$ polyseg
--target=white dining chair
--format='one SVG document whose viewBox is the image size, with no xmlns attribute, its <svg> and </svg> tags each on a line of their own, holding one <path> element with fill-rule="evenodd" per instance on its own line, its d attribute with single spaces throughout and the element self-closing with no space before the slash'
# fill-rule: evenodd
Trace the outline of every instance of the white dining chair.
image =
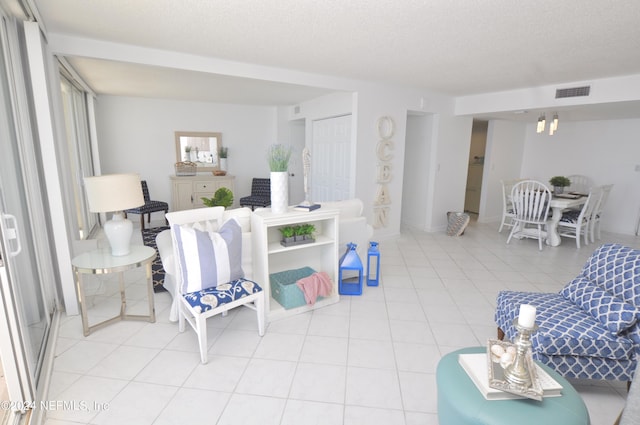
<svg viewBox="0 0 640 425">
<path fill-rule="evenodd" d="M 596 237 L 599 241 L 601 239 L 600 230 L 600 224 L 604 208 L 608 200 L 613 184 L 609 184 L 601 186 L 602 192 L 599 200 L 593 212 L 590 223 L 589 229 L 589 233 L 591 242 L 595 242 Z"/>
<path fill-rule="evenodd" d="M 586 201 L 580 210 L 569 210 L 564 212 L 558 224 L 558 232 L 560 236 L 572 238 L 576 239 L 576 246 L 579 250 L 581 237 L 584 238 L 584 244 L 589 245 L 590 228 L 590 224 L 597 206 L 601 197 L 602 191 L 602 187 L 595 187 L 590 190 Z"/>
<path fill-rule="evenodd" d="M 499 232 L 501 232 L 504 227 L 513 227 L 514 223 L 513 218 L 515 217 L 515 213 L 513 207 L 513 203 L 511 199 L 511 193 L 513 186 L 518 182 L 523 180 L 521 179 L 515 179 L 511 180 L 502 180 L 500 181 L 502 188 L 502 199 L 503 203 L 501 225 L 500 223 Z"/>
<path fill-rule="evenodd" d="M 519 237 L 533 238 L 538 240 L 539 250 L 542 250 L 542 244 L 546 234 L 543 233 L 543 228 L 547 224 L 549 212 L 551 196 L 551 191 L 547 186 L 540 182 L 532 180 L 526 180 L 516 183 L 513 187 L 511 196 L 515 213 L 514 224 L 507 240 L 507 245 L 514 236 Z"/>
<path fill-rule="evenodd" d="M 589 177 L 582 175 L 570 175 L 566 177 L 568 177 L 571 183 L 566 191 L 570 193 L 573 192 L 583 194 L 588 194 L 590 189 L 593 185 L 592 181 Z"/>
</svg>

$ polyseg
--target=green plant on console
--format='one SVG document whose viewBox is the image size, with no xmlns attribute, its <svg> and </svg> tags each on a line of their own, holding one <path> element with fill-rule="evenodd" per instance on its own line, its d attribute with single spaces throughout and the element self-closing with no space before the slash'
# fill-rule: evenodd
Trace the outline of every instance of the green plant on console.
<svg viewBox="0 0 640 425">
<path fill-rule="evenodd" d="M 569 178 L 562 176 L 553 176 L 549 181 L 550 184 L 555 187 L 567 187 L 571 185 L 571 182 Z"/>
<path fill-rule="evenodd" d="M 275 144 L 270 146 L 268 154 L 268 159 L 270 171 L 275 172 L 284 172 L 288 171 L 289 162 L 292 152 L 291 146 L 286 146 L 282 144 Z"/>
<path fill-rule="evenodd" d="M 219 158 L 228 158 L 228 148 L 226 147 L 220 147 L 219 151 L 218 152 Z"/>
<path fill-rule="evenodd" d="M 202 197 L 203 204 L 208 207 L 223 206 L 225 209 L 229 207 L 233 204 L 233 194 L 231 190 L 225 187 L 221 187 L 214 193 L 214 197 L 210 198 Z"/>
<path fill-rule="evenodd" d="M 293 226 L 285 226 L 283 227 L 278 229 L 282 235 L 283 238 L 285 239 L 289 238 L 293 238 L 295 234 L 295 231 Z"/>
<path fill-rule="evenodd" d="M 305 224 L 300 225 L 300 234 L 309 238 L 313 238 L 313 234 L 315 233 L 315 225 L 307 223 Z"/>
</svg>

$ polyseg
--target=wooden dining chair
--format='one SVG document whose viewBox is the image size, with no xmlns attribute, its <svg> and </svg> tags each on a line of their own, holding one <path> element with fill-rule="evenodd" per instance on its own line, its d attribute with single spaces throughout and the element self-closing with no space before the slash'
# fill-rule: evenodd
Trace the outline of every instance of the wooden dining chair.
<svg viewBox="0 0 640 425">
<path fill-rule="evenodd" d="M 550 189 L 542 183 L 534 180 L 524 180 L 515 184 L 512 190 L 511 194 L 515 215 L 514 219 L 514 224 L 507 240 L 507 245 L 514 236 L 538 239 L 539 247 L 541 251 L 544 237 L 543 230 L 547 223 L 550 205 L 549 204 L 552 195 Z"/>
<path fill-rule="evenodd" d="M 595 210 L 601 198 L 602 191 L 602 187 L 593 187 L 590 191 L 586 201 L 580 210 L 569 210 L 564 212 L 558 224 L 558 232 L 560 236 L 574 238 L 576 241 L 576 246 L 579 250 L 581 237 L 584 238 L 584 244 L 588 246 L 589 242 L 590 232 L 589 232 L 591 221 L 593 218 Z"/>
<path fill-rule="evenodd" d="M 516 179 L 512 180 L 502 180 L 500 181 L 502 188 L 502 199 L 503 203 L 501 225 L 500 223 L 499 232 L 501 232 L 504 227 L 513 227 L 514 223 L 513 219 L 515 215 L 511 198 L 511 192 L 514 185 L 521 180 Z"/>
<path fill-rule="evenodd" d="M 600 230 L 600 224 L 604 208 L 608 200 L 613 184 L 609 184 L 601 186 L 602 192 L 599 200 L 596 206 L 591 219 L 589 230 L 589 235 L 591 242 L 595 242 L 596 237 L 599 241 L 601 239 Z"/>
<path fill-rule="evenodd" d="M 590 189 L 593 185 L 592 181 L 589 177 L 582 175 L 570 175 L 566 177 L 568 177 L 571 183 L 568 188 L 567 192 L 573 192 L 583 194 L 588 194 Z"/>
</svg>

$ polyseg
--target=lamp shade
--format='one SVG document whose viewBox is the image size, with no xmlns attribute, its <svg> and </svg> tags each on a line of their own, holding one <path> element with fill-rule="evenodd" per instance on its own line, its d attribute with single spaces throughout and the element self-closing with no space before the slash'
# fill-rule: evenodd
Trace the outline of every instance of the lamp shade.
<svg viewBox="0 0 640 425">
<path fill-rule="evenodd" d="M 141 206 L 145 203 L 142 191 L 141 182 L 140 178 L 138 174 L 110 174 L 101 176 L 87 177 L 84 178 L 85 188 L 87 196 L 87 200 L 90 211 L 95 213 L 120 211 Z"/>
</svg>

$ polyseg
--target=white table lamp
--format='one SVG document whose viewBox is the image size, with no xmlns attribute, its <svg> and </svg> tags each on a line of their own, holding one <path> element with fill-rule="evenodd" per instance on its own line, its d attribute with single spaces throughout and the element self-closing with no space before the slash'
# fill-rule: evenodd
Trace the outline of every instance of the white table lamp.
<svg viewBox="0 0 640 425">
<path fill-rule="evenodd" d="M 131 221 L 124 218 L 123 211 L 127 209 L 138 207 L 145 204 L 139 174 L 111 174 L 84 178 L 85 188 L 90 212 L 101 213 L 113 212 L 112 219 L 104 223 L 103 229 L 111 248 L 112 256 L 123 256 L 130 254 L 130 244 L 133 231 L 133 225 Z"/>
</svg>

